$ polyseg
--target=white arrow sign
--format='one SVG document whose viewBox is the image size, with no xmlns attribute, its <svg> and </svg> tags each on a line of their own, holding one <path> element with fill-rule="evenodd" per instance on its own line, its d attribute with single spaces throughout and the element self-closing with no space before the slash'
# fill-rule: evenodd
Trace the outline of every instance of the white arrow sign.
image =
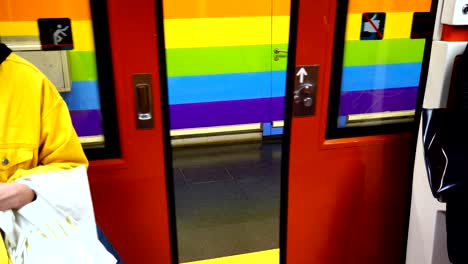
<svg viewBox="0 0 468 264">
<path fill-rule="evenodd" d="M 303 68 L 302 68 L 297 72 L 296 76 L 299 76 L 299 83 L 303 83 L 304 81 L 304 76 L 307 76 L 308 75 L 306 70 Z"/>
<path fill-rule="evenodd" d="M 304 81 L 304 76 L 307 76 L 308 74 L 306 70 L 304 69 L 306 68 L 301 67 L 301 68 L 296 75 L 300 77 L 300 81 L 298 82 L 303 83 Z"/>
</svg>

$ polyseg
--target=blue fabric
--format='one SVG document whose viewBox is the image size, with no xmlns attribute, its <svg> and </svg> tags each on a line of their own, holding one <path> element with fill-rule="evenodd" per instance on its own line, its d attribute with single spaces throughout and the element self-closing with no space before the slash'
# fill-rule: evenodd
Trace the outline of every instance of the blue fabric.
<svg viewBox="0 0 468 264">
<path fill-rule="evenodd" d="M 117 260 L 117 264 L 121 264 L 125 263 L 123 261 L 115 249 L 112 245 L 110 241 L 102 230 L 99 225 L 97 225 L 97 229 L 98 237 L 99 240 L 104 246 Z"/>
</svg>

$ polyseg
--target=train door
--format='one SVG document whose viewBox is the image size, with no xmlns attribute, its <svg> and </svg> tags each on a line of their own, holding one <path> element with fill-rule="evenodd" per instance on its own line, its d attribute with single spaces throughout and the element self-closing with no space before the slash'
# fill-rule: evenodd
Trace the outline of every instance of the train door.
<svg viewBox="0 0 468 264">
<path fill-rule="evenodd" d="M 167 192 L 172 192 L 172 180 L 166 181 L 166 169 L 171 169 L 170 153 L 170 147 L 163 143 L 169 141 L 169 123 L 166 108 L 161 106 L 161 102 L 167 102 L 167 92 L 161 88 L 160 73 L 159 59 L 162 60 L 158 42 L 157 31 L 162 32 L 162 25 L 155 23 L 156 13 L 162 14 L 162 7 L 159 1 L 145 0 L 141 1 L 107 1 L 107 8 L 110 38 L 110 46 L 114 79 L 121 155 L 112 159 L 92 161 L 89 168 L 90 181 L 96 213 L 97 221 L 101 223 L 126 263 L 170 263 L 177 250 L 176 246 L 170 246 L 176 241 L 171 239 L 170 233 L 175 233 L 175 222 L 171 218 L 173 206 L 168 200 Z M 91 1 L 95 9 L 93 18 L 102 16 L 107 10 L 100 8 L 102 1 Z"/>
<path fill-rule="evenodd" d="M 20 55 L 29 60 L 45 73 L 60 91 L 70 110 L 73 123 L 90 161 L 89 178 L 97 221 L 122 257 L 125 263 L 171 263 L 171 241 L 170 237 L 171 221 L 168 216 L 172 206 L 168 206 L 165 171 L 166 163 L 164 140 L 169 136 L 160 101 L 165 96 L 160 94 L 159 59 L 155 17 L 155 1 L 148 0 L 138 1 L 68 1 L 50 0 L 41 1 L 7 0 L 0 3 L 0 40 Z M 172 181 L 168 181 L 168 190 L 172 190 Z"/>
<path fill-rule="evenodd" d="M 417 116 L 427 72 L 427 53 L 429 48 L 434 14 L 431 10 L 431 1 L 410 0 L 405 2 L 356 0 L 342 1 L 319 0 L 315 1 L 299 0 L 292 2 L 291 40 L 289 49 L 288 82 L 285 132 L 289 138 L 284 150 L 283 173 L 282 192 L 282 206 L 281 255 L 282 263 L 306 264 L 317 263 L 400 263 L 404 260 L 408 218 L 409 195 L 414 149 L 415 116 Z"/>
</svg>

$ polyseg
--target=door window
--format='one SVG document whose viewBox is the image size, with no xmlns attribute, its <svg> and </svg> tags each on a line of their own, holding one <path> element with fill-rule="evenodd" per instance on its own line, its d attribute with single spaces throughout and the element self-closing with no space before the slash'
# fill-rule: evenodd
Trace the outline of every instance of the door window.
<svg viewBox="0 0 468 264">
<path fill-rule="evenodd" d="M 428 52 L 434 24 L 434 13 L 431 13 L 431 0 L 411 1 L 404 5 L 396 5 L 391 1 L 382 1 L 372 2 L 361 0 L 351 0 L 347 1 L 339 1 L 339 7 L 337 18 L 329 110 L 328 137 L 333 137 L 357 135 L 387 131 L 388 127 L 402 129 L 412 123 L 414 119 L 422 89 L 425 85 L 428 59 Z"/>
<path fill-rule="evenodd" d="M 115 106 L 112 71 L 110 56 L 105 4 L 100 1 L 70 1 L 47 0 L 39 2 L 20 0 L 5 0 L 0 6 L 0 41 L 10 47 L 14 52 L 28 60 L 41 70 L 57 87 L 68 106 L 74 127 L 90 159 L 100 158 L 115 157 L 119 155 L 118 132 L 115 128 L 116 124 Z M 94 37 L 99 34 L 99 38 Z"/>
</svg>

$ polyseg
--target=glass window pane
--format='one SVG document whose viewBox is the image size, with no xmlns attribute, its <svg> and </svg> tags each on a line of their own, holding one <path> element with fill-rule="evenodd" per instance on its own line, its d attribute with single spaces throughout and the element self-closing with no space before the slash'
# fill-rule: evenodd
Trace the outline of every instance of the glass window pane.
<svg viewBox="0 0 468 264">
<path fill-rule="evenodd" d="M 55 84 L 68 105 L 74 126 L 85 148 L 101 148 L 105 146 L 103 122 L 103 115 L 101 109 L 100 93 L 96 60 L 95 44 L 90 5 L 90 1 L 54 0 L 35 1 L 19 0 L 4 0 L 0 6 L 0 41 L 6 44 L 16 53 L 29 61 L 39 68 Z M 48 22 L 49 37 L 45 29 L 38 26 Z M 54 42 L 46 46 L 47 38 Z M 74 41 L 72 45 L 66 43 L 70 39 Z M 58 46 L 62 46 L 63 50 L 56 50 Z M 64 19 L 57 22 L 58 18 Z"/>
<path fill-rule="evenodd" d="M 430 40 L 433 27 L 431 8 L 432 0 L 410 0 L 400 4 L 389 1 L 376 1 L 371 4 L 367 1 L 361 0 L 349 0 L 345 19 L 338 18 L 337 30 L 341 30 L 342 36 L 336 39 L 345 43 L 335 43 L 335 54 L 332 81 L 331 105 L 330 109 L 334 117 L 332 126 L 336 129 L 377 126 L 407 123 L 413 121 L 420 87 L 425 81 L 421 77 L 424 71 L 423 66 L 426 43 Z"/>
</svg>

